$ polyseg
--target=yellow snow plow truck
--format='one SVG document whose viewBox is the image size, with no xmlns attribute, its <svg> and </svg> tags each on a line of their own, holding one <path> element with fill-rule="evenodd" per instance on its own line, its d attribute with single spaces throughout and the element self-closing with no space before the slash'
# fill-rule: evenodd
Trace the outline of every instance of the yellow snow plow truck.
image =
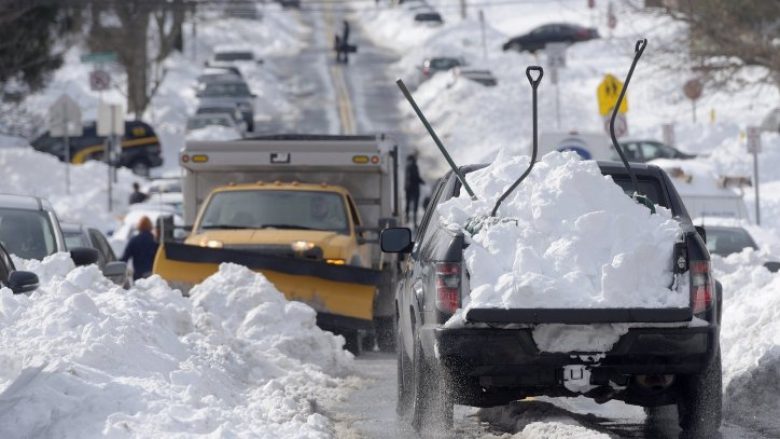
<svg viewBox="0 0 780 439">
<path fill-rule="evenodd" d="M 317 310 L 317 322 L 320 327 L 346 336 L 348 350 L 358 353 L 375 339 L 383 350 L 393 349 L 394 339 L 393 287 L 399 263 L 383 255 L 378 246 L 378 233 L 398 222 L 398 148 L 382 136 L 312 136 L 288 135 L 229 141 L 189 141 L 179 155 L 183 170 L 184 218 L 189 234 L 183 241 L 175 239 L 171 222 L 162 223 L 163 242 L 155 259 L 154 272 L 185 292 L 218 270 L 220 262 L 233 262 L 263 273 L 288 299 L 305 302 Z"/>
</svg>

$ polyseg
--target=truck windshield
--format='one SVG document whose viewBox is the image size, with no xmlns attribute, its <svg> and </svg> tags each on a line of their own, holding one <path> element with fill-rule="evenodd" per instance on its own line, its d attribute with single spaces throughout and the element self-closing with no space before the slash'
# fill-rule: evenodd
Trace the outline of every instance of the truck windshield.
<svg viewBox="0 0 780 439">
<path fill-rule="evenodd" d="M 9 253 L 25 259 L 41 259 L 56 252 L 56 240 L 48 216 L 40 211 L 0 208 L 0 241 Z"/>
<path fill-rule="evenodd" d="M 205 209 L 199 228 L 201 230 L 216 229 L 262 229 L 266 228 L 334 231 L 345 234 L 349 233 L 347 214 L 344 198 L 341 194 L 331 192 L 279 190 L 248 190 L 246 191 L 227 191 L 214 194 Z"/>
</svg>

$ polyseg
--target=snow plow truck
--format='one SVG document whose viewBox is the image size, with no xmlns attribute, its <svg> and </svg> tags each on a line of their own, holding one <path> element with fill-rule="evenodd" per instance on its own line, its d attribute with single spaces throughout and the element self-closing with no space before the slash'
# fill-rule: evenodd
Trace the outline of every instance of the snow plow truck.
<svg viewBox="0 0 780 439">
<path fill-rule="evenodd" d="M 154 272 L 184 292 L 217 271 L 220 263 L 231 262 L 246 266 L 265 275 L 288 299 L 305 302 L 317 310 L 317 323 L 322 328 L 343 335 L 350 350 L 357 353 L 376 340 L 381 350 L 392 350 L 395 341 L 392 285 L 397 276 L 397 258 L 387 258 L 378 248 L 378 236 L 382 229 L 394 226 L 398 219 L 398 147 L 382 135 L 368 136 L 286 135 L 229 141 L 189 141 L 179 155 L 183 171 L 184 218 L 188 235 L 184 240 L 174 239 L 173 224 L 161 224 L 163 239 L 155 260 Z"/>
</svg>

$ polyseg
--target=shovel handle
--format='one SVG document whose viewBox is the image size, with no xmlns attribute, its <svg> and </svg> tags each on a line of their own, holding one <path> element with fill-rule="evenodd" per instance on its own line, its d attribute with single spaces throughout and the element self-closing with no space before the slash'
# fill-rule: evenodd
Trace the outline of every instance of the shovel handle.
<svg viewBox="0 0 780 439">
<path fill-rule="evenodd" d="M 526 75 L 533 89 L 536 89 L 540 83 L 544 72 L 542 66 L 529 66 L 526 70 Z M 531 72 L 537 72 L 538 75 L 535 80 Z"/>
</svg>

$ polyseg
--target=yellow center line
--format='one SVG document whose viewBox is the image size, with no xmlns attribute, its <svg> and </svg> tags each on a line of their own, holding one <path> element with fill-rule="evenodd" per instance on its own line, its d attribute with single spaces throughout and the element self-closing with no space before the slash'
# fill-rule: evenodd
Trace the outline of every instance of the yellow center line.
<svg viewBox="0 0 780 439">
<path fill-rule="evenodd" d="M 351 99 L 342 68 L 336 64 L 330 66 L 331 79 L 336 93 L 338 110 L 341 128 L 341 133 L 348 135 L 355 134 L 356 129 L 353 108 L 351 103 Z M 326 44 L 330 44 L 334 41 L 333 22 L 333 16 L 329 6 L 325 12 L 325 22 Z"/>
</svg>

